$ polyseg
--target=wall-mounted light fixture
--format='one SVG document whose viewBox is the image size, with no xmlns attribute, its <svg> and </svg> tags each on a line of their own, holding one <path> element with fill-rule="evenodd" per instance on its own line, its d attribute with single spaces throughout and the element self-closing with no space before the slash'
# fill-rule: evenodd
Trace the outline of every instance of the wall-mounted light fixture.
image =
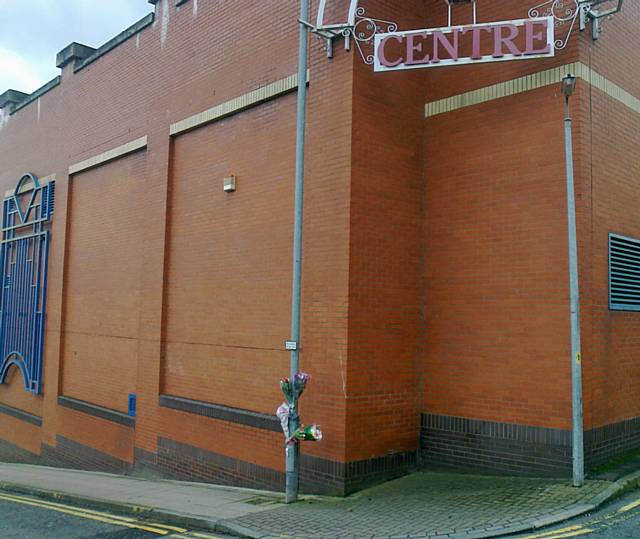
<svg viewBox="0 0 640 539">
<path fill-rule="evenodd" d="M 229 176 L 224 178 L 223 188 L 224 192 L 231 193 L 229 192 L 234 192 L 236 191 L 237 183 L 237 179 L 235 175 L 231 175 Z"/>
<path fill-rule="evenodd" d="M 567 98 L 571 97 L 575 91 L 577 79 L 573 74 L 569 74 L 563 78 L 562 83 L 562 89 L 563 95 Z"/>
<path fill-rule="evenodd" d="M 592 39 L 598 40 L 603 30 L 602 22 L 606 19 L 610 20 L 613 16 L 621 11 L 623 7 L 624 0 L 582 0 L 579 2 L 580 12 L 580 30 L 582 31 L 586 29 L 588 21 L 592 21 Z"/>
</svg>

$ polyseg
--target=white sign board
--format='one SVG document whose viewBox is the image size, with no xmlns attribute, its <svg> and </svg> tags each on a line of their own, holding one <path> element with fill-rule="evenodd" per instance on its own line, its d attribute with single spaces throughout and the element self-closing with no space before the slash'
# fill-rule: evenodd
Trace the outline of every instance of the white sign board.
<svg viewBox="0 0 640 539">
<path fill-rule="evenodd" d="M 376 72 L 402 70 L 482 63 L 554 57 L 555 51 L 554 18 L 546 17 L 418 30 L 384 33 L 375 35 L 374 66 Z"/>
</svg>

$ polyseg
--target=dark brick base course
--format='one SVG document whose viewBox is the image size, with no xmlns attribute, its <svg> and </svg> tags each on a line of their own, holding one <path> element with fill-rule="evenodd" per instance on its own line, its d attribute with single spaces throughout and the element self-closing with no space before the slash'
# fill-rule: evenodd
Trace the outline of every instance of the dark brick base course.
<svg viewBox="0 0 640 539">
<path fill-rule="evenodd" d="M 36 464 L 41 463 L 40 456 L 32 453 L 9 442 L 0 439 L 0 461 L 7 462 L 25 464 Z"/>
<path fill-rule="evenodd" d="M 366 460 L 347 463 L 342 463 L 305 455 L 301 455 L 300 485 L 303 492 L 342 496 L 347 495 L 370 486 L 405 475 L 417 467 L 417 452 L 404 452 Z"/>
<path fill-rule="evenodd" d="M 58 435 L 56 438 L 56 448 L 42 443 L 42 451 L 40 463 L 46 465 L 56 467 L 87 470 L 92 471 L 99 471 L 117 474 L 129 474 L 132 468 L 131 464 L 100 451 L 78 443 L 62 436 Z"/>
<path fill-rule="evenodd" d="M 640 449 L 640 417 L 586 431 L 584 436 L 585 446 L 585 461 L 587 469 L 591 469 L 607 462 L 612 459 L 633 451 Z"/>
<path fill-rule="evenodd" d="M 164 438 L 158 438 L 158 451 L 154 453 L 138 448 L 134 452 L 135 464 L 131 464 L 95 449 L 58 435 L 55 447 L 42 443 L 42 453 L 39 457 L 0 439 L 0 461 L 48 465 L 55 467 L 105 472 L 126 475 L 132 474 L 152 478 L 163 478 L 220 484 L 278 491 L 284 490 L 285 480 L 284 473 Z M 302 454 L 300 483 L 302 492 L 343 496 L 375 484 L 402 476 L 417 467 L 417 452 L 406 452 L 345 464 Z"/>
<path fill-rule="evenodd" d="M 246 462 L 211 452 L 192 446 L 164 438 L 159 438 L 156 460 L 156 466 L 166 477 L 179 480 L 198 481 L 203 481 L 226 485 L 265 489 L 278 489 L 284 485 L 284 474 Z"/>
<path fill-rule="evenodd" d="M 571 471 L 571 432 L 567 431 L 427 414 L 422 414 L 420 435 L 422 463 L 484 473 L 532 476 L 569 476 Z M 30 463 L 70 468 L 196 481 L 281 491 L 284 487 L 285 473 L 159 437 L 157 454 L 136 448 L 134 465 L 61 436 L 57 436 L 56 448 L 43 443 L 40 457 L 6 441 L 0 440 L 0 461 Z M 336 495 L 346 495 L 375 484 L 402 476 L 418 466 L 417 452 L 404 452 L 357 462 L 341 463 L 306 455 L 301 456 L 301 488 L 303 492 Z M 640 417 L 585 432 L 585 462 L 588 470 L 631 451 L 640 449 Z"/>
<path fill-rule="evenodd" d="M 567 476 L 571 474 L 572 452 L 571 431 L 527 426 L 428 414 L 422 414 L 420 439 L 422 462 L 427 465 L 431 464 L 465 470 L 502 474 L 530 476 Z M 588 431 L 584 433 L 586 470 L 591 469 L 621 455 L 640 448 L 640 417 Z"/>
<path fill-rule="evenodd" d="M 562 430 L 551 429 L 427 414 L 422 414 L 420 437 L 423 463 L 452 467 L 474 471 L 527 476 L 567 476 L 571 470 L 571 432 Z"/>
<path fill-rule="evenodd" d="M 345 490 L 344 494 L 349 494 L 376 484 L 394 479 L 402 476 L 415 470 L 418 464 L 418 451 L 397 453 L 391 454 L 381 457 L 377 457 L 366 460 L 353 462 L 346 464 L 345 485 Z"/>
<path fill-rule="evenodd" d="M 285 473 L 222 455 L 168 439 L 159 438 L 157 455 L 140 449 L 135 452 L 136 458 L 135 473 L 146 476 L 153 475 L 179 480 L 202 481 L 220 484 L 278 491 L 283 491 L 285 484 Z M 398 454 L 345 464 L 302 454 L 301 459 L 300 485 L 302 492 L 342 496 L 374 484 L 404 475 L 417 466 L 417 453 Z"/>
</svg>

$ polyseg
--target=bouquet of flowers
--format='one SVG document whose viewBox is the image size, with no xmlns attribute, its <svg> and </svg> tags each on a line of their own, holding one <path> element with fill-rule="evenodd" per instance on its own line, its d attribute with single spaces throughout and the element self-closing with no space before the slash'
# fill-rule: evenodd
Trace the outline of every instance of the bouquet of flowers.
<svg viewBox="0 0 640 539">
<path fill-rule="evenodd" d="M 304 391 L 308 382 L 312 378 L 309 374 L 302 372 L 297 372 L 294 378 L 294 388 L 297 393 L 298 397 L 300 397 Z"/>
<path fill-rule="evenodd" d="M 280 422 L 284 433 L 287 447 L 290 447 L 302 441 L 318 441 L 322 440 L 323 434 L 317 424 L 306 426 L 302 424 L 291 434 L 289 424 L 292 414 L 296 413 L 296 422 L 297 424 L 296 402 L 297 398 L 304 392 L 307 384 L 311 378 L 309 374 L 302 372 L 297 372 L 292 380 L 285 378 L 280 381 L 280 387 L 286 399 L 277 410 L 276 414 Z"/>
<path fill-rule="evenodd" d="M 288 378 L 285 378 L 280 381 L 280 386 L 283 393 L 288 402 L 292 403 L 296 397 L 300 397 L 304 390 L 308 381 L 311 379 L 310 375 L 302 372 L 297 372 L 294 377 L 293 382 Z"/>
<path fill-rule="evenodd" d="M 283 393 L 286 399 L 289 403 L 293 402 L 294 398 L 294 391 L 293 386 L 289 378 L 285 378 L 280 380 L 280 386 Z"/>
</svg>

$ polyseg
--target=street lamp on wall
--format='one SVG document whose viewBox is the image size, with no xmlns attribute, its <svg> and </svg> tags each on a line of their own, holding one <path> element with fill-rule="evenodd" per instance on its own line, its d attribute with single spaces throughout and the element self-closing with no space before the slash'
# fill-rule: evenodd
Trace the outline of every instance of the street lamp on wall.
<svg viewBox="0 0 640 539">
<path fill-rule="evenodd" d="M 586 28 L 588 21 L 592 21 L 592 39 L 598 40 L 603 30 L 602 21 L 606 19 L 608 20 L 621 11 L 623 7 L 624 0 L 581 0 L 580 4 L 580 28 L 583 32 Z"/>
<path fill-rule="evenodd" d="M 308 48 L 309 26 L 304 22 L 308 19 L 310 8 L 310 0 L 300 0 L 299 32 L 297 105 L 294 200 L 293 255 L 291 321 L 291 339 L 285 343 L 286 349 L 290 351 L 290 380 L 292 384 L 299 374 L 299 356 L 301 327 L 301 295 L 303 218 L 306 116 L 307 92 Z M 292 503 L 298 500 L 300 452 L 298 443 L 286 443 L 286 503 Z M 298 410 L 298 391 L 293 391 L 289 403 L 289 412 L 287 418 L 289 433 L 296 433 L 300 426 L 300 420 Z"/>
<path fill-rule="evenodd" d="M 573 486 L 582 487 L 584 483 L 583 409 L 582 382 L 582 363 L 580 333 L 580 310 L 576 220 L 573 155 L 572 132 L 572 119 L 570 113 L 570 98 L 575 91 L 577 79 L 574 75 L 568 74 L 562 81 L 562 92 L 565 98 L 565 138 L 568 232 L 570 291 L 571 360 L 572 386 L 572 452 Z"/>
<path fill-rule="evenodd" d="M 575 90 L 576 86 L 577 78 L 571 74 L 567 74 L 562 81 L 562 90 L 564 95 L 567 100 L 572 96 Z"/>
</svg>

